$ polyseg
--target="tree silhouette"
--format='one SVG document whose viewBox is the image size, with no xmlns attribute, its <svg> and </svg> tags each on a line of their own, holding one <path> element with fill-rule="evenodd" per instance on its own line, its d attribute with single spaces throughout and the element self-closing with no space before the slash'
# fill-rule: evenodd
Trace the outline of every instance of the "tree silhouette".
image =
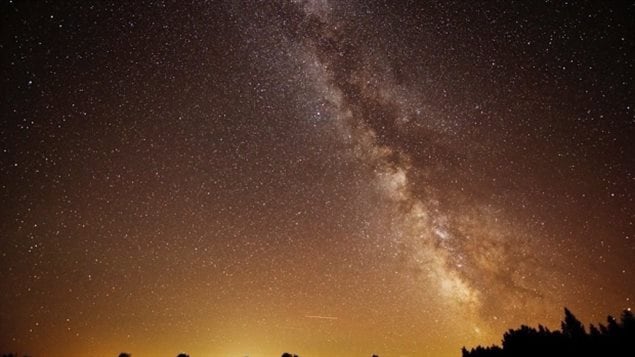
<svg viewBox="0 0 635 357">
<path fill-rule="evenodd" d="M 185 353 L 181 353 L 176 356 L 178 357 L 191 357 L 187 354 Z"/>
<path fill-rule="evenodd" d="M 504 334 L 501 347 L 497 346 L 486 347 L 478 346 L 470 350 L 462 348 L 462 357 L 518 357 L 541 356 L 635 356 L 635 318 L 630 310 L 626 310 L 621 314 L 619 322 L 610 315 L 607 319 L 607 327 L 601 324 L 597 327 L 593 325 L 589 325 L 589 333 L 586 332 L 584 326 L 569 310 L 565 308 L 565 316 L 562 322 L 560 331 L 551 331 L 540 324 L 537 329 L 524 325 L 515 330 L 511 329 Z"/>
<path fill-rule="evenodd" d="M 561 329 L 564 335 L 568 337 L 575 338 L 580 338 L 586 334 L 583 324 L 565 307 L 565 318 L 561 325 Z"/>
<path fill-rule="evenodd" d="M 298 357 L 298 355 L 289 353 L 287 352 L 286 352 L 282 354 L 282 357 Z"/>
<path fill-rule="evenodd" d="M 123 352 L 119 354 L 119 357 L 131 357 L 131 355 L 132 354 Z"/>
</svg>

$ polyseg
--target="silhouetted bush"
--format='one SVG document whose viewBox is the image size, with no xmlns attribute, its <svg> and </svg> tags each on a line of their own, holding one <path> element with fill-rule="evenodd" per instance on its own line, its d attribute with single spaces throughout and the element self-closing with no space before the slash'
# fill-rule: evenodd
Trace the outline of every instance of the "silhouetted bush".
<svg viewBox="0 0 635 357">
<path fill-rule="evenodd" d="M 607 327 L 601 324 L 597 327 L 590 325 L 588 334 L 583 325 L 569 310 L 565 308 L 565 317 L 561 324 L 561 331 L 551 331 L 541 325 L 537 329 L 522 325 L 519 329 L 507 331 L 503 336 L 502 347 L 496 346 L 486 347 L 478 346 L 468 351 L 465 347 L 461 350 L 463 357 L 518 357 L 541 356 L 635 356 L 635 319 L 631 310 L 625 310 L 622 314 L 619 322 L 610 315 L 607 320 Z"/>
</svg>

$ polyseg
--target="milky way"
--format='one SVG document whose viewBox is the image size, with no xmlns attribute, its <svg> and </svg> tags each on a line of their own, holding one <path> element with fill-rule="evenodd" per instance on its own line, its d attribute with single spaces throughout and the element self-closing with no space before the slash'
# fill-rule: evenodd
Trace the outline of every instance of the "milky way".
<svg viewBox="0 0 635 357">
<path fill-rule="evenodd" d="M 393 79 L 380 68 L 355 62 L 361 57 L 370 62 L 382 62 L 374 55 L 360 54 L 355 51 L 363 51 L 344 41 L 351 41 L 331 19 L 327 3 L 305 3 L 307 32 L 314 31 L 309 38 L 306 61 L 320 91 L 329 94 L 324 99 L 328 104 L 327 108 L 342 138 L 348 145 L 353 157 L 372 171 L 373 181 L 387 200 L 386 204 L 392 219 L 393 232 L 385 238 L 392 249 L 400 249 L 414 265 L 414 269 L 421 269 L 432 282 L 432 289 L 438 289 L 443 297 L 466 305 L 479 304 L 479 292 L 461 271 L 466 258 L 475 266 L 479 277 L 486 273 L 477 265 L 479 261 L 486 263 L 495 274 L 500 273 L 500 254 L 491 248 L 499 238 L 497 232 L 489 230 L 484 234 L 472 235 L 461 232 L 468 227 L 456 226 L 460 219 L 454 211 L 446 213 L 439 206 L 436 195 L 425 190 L 426 180 L 412 182 L 412 177 L 421 177 L 426 175 L 426 163 L 413 164 L 407 150 L 387 144 L 382 144 L 370 120 L 376 120 L 387 137 L 382 141 L 393 142 L 391 134 L 398 135 L 399 125 L 410 122 L 417 113 L 408 113 L 407 98 L 401 95 Z M 490 253 L 488 257 L 481 256 L 477 249 L 461 249 L 455 242 L 455 232 L 463 234 L 462 239 L 474 239 Z M 414 120 L 428 121 L 434 118 L 415 118 Z M 424 187 L 418 195 L 418 186 Z"/>
<path fill-rule="evenodd" d="M 174 355 L 183 350 L 194 356 L 275 356 L 287 351 L 310 356 L 459 356 L 461 346 L 496 343 L 504 330 L 526 323 L 557 327 L 565 304 L 585 322 L 596 322 L 633 305 L 633 152 L 634 6 L 614 4 L 544 4 L 440 2 L 306 1 L 155 3 L 2 4 L 3 91 L 2 178 L 0 349 L 40 356 L 112 356 L 124 350 L 136 356 Z"/>
</svg>

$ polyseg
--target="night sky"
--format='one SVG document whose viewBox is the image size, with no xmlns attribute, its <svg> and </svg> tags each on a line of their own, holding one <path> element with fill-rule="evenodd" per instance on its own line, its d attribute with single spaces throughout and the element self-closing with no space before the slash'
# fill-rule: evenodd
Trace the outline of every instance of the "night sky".
<svg viewBox="0 0 635 357">
<path fill-rule="evenodd" d="M 11 1 L 0 2 L 2 105 L 0 144 L 0 351 L 43 356 L 113 356 L 125 350 L 136 356 L 173 356 L 184 350 L 194 356 L 277 356 L 286 351 L 308 356 L 460 356 L 460 347 L 497 343 L 505 330 L 525 324 L 557 328 L 565 305 L 585 323 L 595 323 L 632 306 L 635 298 L 635 84 L 635 4 L 631 1 L 286 1 Z"/>
</svg>

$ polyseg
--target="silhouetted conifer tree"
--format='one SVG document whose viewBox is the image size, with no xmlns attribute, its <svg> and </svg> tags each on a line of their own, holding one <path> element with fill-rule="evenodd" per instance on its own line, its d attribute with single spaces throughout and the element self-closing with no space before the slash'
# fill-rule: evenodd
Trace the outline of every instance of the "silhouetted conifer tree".
<svg viewBox="0 0 635 357">
<path fill-rule="evenodd" d="M 565 307 L 565 318 L 561 325 L 561 329 L 564 335 L 575 339 L 580 338 L 586 335 L 586 333 L 583 324 Z"/>
</svg>

